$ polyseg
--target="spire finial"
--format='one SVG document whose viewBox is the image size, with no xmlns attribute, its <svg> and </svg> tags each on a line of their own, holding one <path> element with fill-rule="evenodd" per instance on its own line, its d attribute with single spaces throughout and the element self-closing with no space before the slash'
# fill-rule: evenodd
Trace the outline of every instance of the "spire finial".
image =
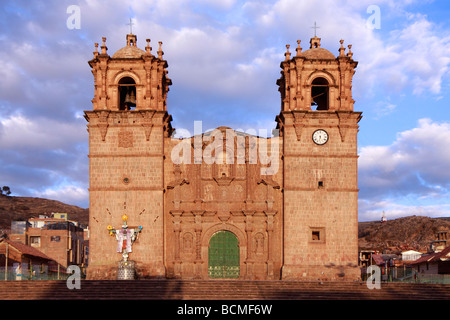
<svg viewBox="0 0 450 320">
<path fill-rule="evenodd" d="M 301 40 L 297 40 L 298 45 L 296 49 L 297 55 L 298 56 L 302 55 L 301 54 L 301 52 L 302 48 L 300 46 Z"/>
<path fill-rule="evenodd" d="M 320 48 L 320 42 L 321 38 L 315 37 L 314 37 L 310 39 L 310 49 L 315 48 Z"/>
<path fill-rule="evenodd" d="M 341 39 L 340 42 L 341 45 L 339 49 L 339 56 L 345 56 L 345 49 L 343 45 L 344 41 L 345 40 Z"/>
<path fill-rule="evenodd" d="M 290 60 L 290 54 L 289 49 L 290 45 L 288 43 L 286 46 L 287 50 L 285 54 L 286 59 L 285 57 L 286 62 L 288 60 Z"/>
<path fill-rule="evenodd" d="M 162 41 L 157 42 L 159 43 L 158 58 L 162 59 L 162 57 L 164 53 L 162 50 Z"/>
<path fill-rule="evenodd" d="M 102 37 L 103 45 L 102 43 L 101 50 L 101 54 L 107 54 L 106 39 L 106 37 Z"/>
<path fill-rule="evenodd" d="M 150 47 L 150 41 L 151 41 L 150 39 L 146 39 L 147 45 L 145 48 L 147 53 L 150 54 L 151 54 L 152 47 Z"/>
<path fill-rule="evenodd" d="M 95 43 L 95 46 L 94 57 L 98 56 L 99 52 L 98 54 L 98 43 Z"/>
<path fill-rule="evenodd" d="M 350 44 L 348 45 L 349 51 L 347 54 L 348 57 L 351 58 L 352 58 L 353 54 L 351 51 L 351 49 L 352 45 Z"/>
<path fill-rule="evenodd" d="M 137 40 L 137 36 L 133 34 L 127 34 L 126 38 L 127 40 L 127 46 L 136 46 Z"/>
</svg>

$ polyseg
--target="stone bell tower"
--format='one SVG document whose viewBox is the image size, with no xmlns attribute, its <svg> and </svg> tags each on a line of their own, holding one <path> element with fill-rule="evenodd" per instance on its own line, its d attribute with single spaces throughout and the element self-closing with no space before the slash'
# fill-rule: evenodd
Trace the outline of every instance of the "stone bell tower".
<svg viewBox="0 0 450 320">
<path fill-rule="evenodd" d="M 136 35 L 129 33 L 126 37 L 126 45 L 111 56 L 107 52 L 105 37 L 99 53 L 97 42 L 93 59 L 89 61 L 95 81 L 95 91 L 92 111 L 85 111 L 85 117 L 88 122 L 89 144 L 90 244 L 88 278 L 92 279 L 115 278 L 117 263 L 122 257 L 116 250 L 116 239 L 108 235 L 107 226 L 120 226 L 122 215 L 128 216 L 128 226 L 143 226 L 139 240 L 134 246 L 130 258 L 136 262 L 136 269 L 142 275 L 152 277 L 164 277 L 163 228 L 164 138 L 172 134 L 171 117 L 167 112 L 166 99 L 171 81 L 167 76 L 167 63 L 163 58 L 160 41 L 156 57 L 151 52 L 150 42 L 148 38 L 145 51 L 138 48 Z"/>
<path fill-rule="evenodd" d="M 332 280 L 343 279 L 354 280 L 359 278 L 357 226 L 358 220 L 357 200 L 358 196 L 357 173 L 357 141 L 358 123 L 361 118 L 361 112 L 353 112 L 352 80 L 357 64 L 353 59 L 350 44 L 346 54 L 342 39 L 337 57 L 327 50 L 321 47 L 320 38 L 315 36 L 310 41 L 310 49 L 303 52 L 299 40 L 296 53 L 292 58 L 288 45 L 284 60 L 281 64 L 281 77 L 277 82 L 281 96 L 281 112 L 276 119 L 283 143 L 283 165 L 284 179 L 283 184 L 284 240 L 282 279 L 317 279 Z"/>
</svg>

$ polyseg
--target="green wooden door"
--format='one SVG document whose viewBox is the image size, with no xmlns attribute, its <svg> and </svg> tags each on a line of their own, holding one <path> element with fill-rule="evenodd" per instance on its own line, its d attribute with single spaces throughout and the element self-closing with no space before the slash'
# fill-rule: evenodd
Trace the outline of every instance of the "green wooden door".
<svg viewBox="0 0 450 320">
<path fill-rule="evenodd" d="M 219 231 L 212 236 L 209 243 L 209 249 L 208 253 L 209 257 L 208 273 L 210 278 L 239 278 L 239 245 L 237 237 L 232 232 L 226 231 Z"/>
</svg>

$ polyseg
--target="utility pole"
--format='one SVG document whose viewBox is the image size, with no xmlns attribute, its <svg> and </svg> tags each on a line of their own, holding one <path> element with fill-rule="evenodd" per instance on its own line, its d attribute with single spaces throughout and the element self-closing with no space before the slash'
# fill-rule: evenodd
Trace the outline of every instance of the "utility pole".
<svg viewBox="0 0 450 320">
<path fill-rule="evenodd" d="M 8 264 L 9 252 L 9 245 L 6 241 L 6 252 L 5 267 L 5 281 L 7 281 Z"/>
</svg>

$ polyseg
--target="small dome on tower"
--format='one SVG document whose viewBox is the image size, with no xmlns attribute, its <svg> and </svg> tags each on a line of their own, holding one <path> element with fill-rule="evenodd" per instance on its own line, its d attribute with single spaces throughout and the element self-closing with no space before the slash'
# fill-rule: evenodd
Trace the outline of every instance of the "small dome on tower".
<svg viewBox="0 0 450 320">
<path fill-rule="evenodd" d="M 144 50 L 140 49 L 136 46 L 137 39 L 136 35 L 132 34 L 127 34 L 127 45 L 124 47 L 120 49 L 112 55 L 112 58 L 139 58 L 147 53 Z"/>
<path fill-rule="evenodd" d="M 315 36 L 316 37 L 311 38 L 310 43 L 310 49 L 303 52 L 301 55 L 307 59 L 336 59 L 336 57 L 328 50 L 320 47 L 320 41 L 321 39 Z"/>
<path fill-rule="evenodd" d="M 337 58 L 328 50 L 323 48 L 313 48 L 303 52 L 303 56 L 308 59 L 331 59 L 333 60 Z"/>
<path fill-rule="evenodd" d="M 115 53 L 113 54 L 112 58 L 139 58 L 143 55 L 147 53 L 146 52 L 136 47 L 124 47 L 120 49 Z"/>
</svg>

